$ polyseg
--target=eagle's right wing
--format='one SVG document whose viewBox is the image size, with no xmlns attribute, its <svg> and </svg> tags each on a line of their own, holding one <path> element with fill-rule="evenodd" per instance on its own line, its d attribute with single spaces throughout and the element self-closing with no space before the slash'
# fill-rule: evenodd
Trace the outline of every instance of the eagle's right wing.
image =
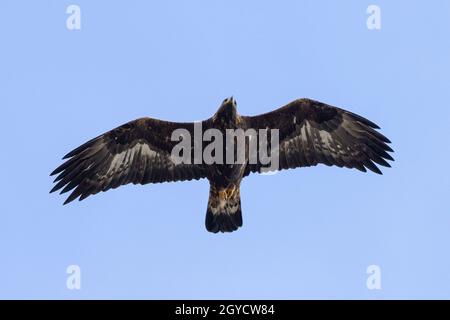
<svg viewBox="0 0 450 320">
<path fill-rule="evenodd" d="M 172 132 L 177 129 L 186 129 L 193 138 L 194 130 L 194 123 L 177 123 L 148 118 L 141 118 L 118 127 L 89 141 L 67 154 L 63 159 L 69 159 L 53 171 L 51 175 L 59 174 L 55 180 L 56 184 L 51 192 L 62 189 L 61 194 L 74 189 L 64 204 L 68 203 L 77 198 L 81 200 L 93 194 L 130 183 L 137 184 L 143 184 L 160 182 L 198 179 L 206 177 L 204 166 L 192 164 L 175 164 L 171 157 L 172 149 L 179 141 L 171 141 Z"/>
<path fill-rule="evenodd" d="M 283 107 L 268 113 L 251 117 L 242 117 L 247 128 L 260 129 L 279 129 L 279 169 L 314 166 L 320 163 L 330 166 L 334 165 L 340 167 L 355 168 L 363 171 L 367 169 L 380 174 L 382 173 L 375 164 L 388 167 L 390 166 L 386 160 L 394 160 L 388 153 L 393 151 L 387 144 L 391 142 L 376 130 L 378 126 L 372 122 L 360 116 L 348 111 L 309 99 L 298 99 Z M 260 172 L 261 164 L 248 165 L 245 175 L 251 172 Z"/>
</svg>

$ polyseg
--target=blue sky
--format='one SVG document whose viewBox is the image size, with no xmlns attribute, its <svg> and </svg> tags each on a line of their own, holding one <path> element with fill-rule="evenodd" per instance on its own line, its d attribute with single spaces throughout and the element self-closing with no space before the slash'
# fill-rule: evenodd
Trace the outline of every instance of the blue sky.
<svg viewBox="0 0 450 320">
<path fill-rule="evenodd" d="M 394 298 L 450 298 L 449 207 L 450 174 L 446 162 L 449 158 L 450 90 L 450 2 L 446 1 L 208 1 L 72 1 L 4 1 L 0 1 L 0 80 L 1 132 L 0 271 L 0 298 L 135 298 L 168 299 L 266 298 L 270 299 L 351 298 L 369 299 Z M 212 234 L 205 231 L 204 222 L 209 187 L 207 181 L 138 186 L 127 186 L 62 207 L 63 197 L 48 193 L 53 184 L 49 175 L 64 154 L 85 141 L 130 120 L 143 116 L 178 121 L 202 120 L 212 115 L 222 100 L 232 94 L 237 100 L 239 113 L 248 115 L 266 112 L 299 97 L 308 97 L 345 108 L 375 121 L 393 142 L 396 162 L 380 176 L 352 170 L 321 166 L 281 172 L 272 176 L 249 176 L 241 186 L 244 227 L 231 234 Z M 81 30 L 66 29 L 66 7 L 76 3 L 81 9 Z M 381 30 L 368 30 L 366 8 L 373 3 L 381 8 Z M 70 264 L 81 267 L 81 290 L 68 290 L 66 269 Z M 366 268 L 375 264 L 381 269 L 381 290 L 368 290 Z"/>
</svg>

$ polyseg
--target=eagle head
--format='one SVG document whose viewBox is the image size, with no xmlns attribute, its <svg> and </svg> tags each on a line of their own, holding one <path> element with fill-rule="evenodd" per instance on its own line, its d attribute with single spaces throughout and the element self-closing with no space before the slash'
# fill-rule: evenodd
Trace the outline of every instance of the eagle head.
<svg viewBox="0 0 450 320">
<path fill-rule="evenodd" d="M 225 122 L 234 122 L 237 116 L 237 112 L 236 107 L 237 106 L 236 102 L 232 96 L 228 98 L 227 98 L 223 101 L 215 115 L 215 118 Z"/>
</svg>

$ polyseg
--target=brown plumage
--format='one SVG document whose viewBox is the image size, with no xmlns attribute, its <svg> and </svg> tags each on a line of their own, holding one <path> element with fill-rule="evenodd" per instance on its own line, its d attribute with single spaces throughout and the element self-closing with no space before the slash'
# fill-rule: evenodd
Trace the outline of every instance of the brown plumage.
<svg viewBox="0 0 450 320">
<path fill-rule="evenodd" d="M 70 152 L 64 157 L 66 161 L 50 174 L 57 175 L 54 188 L 50 192 L 62 189 L 61 193 L 72 191 L 65 204 L 77 199 L 82 200 L 93 194 L 130 183 L 141 184 L 208 178 L 211 186 L 206 218 L 206 229 L 212 232 L 232 232 L 242 225 L 239 185 L 242 179 L 252 172 L 260 172 L 264 166 L 261 162 L 249 163 L 247 153 L 244 163 L 230 165 L 226 164 L 197 164 L 192 163 L 176 164 L 171 157 L 172 150 L 179 141 L 171 141 L 171 136 L 175 129 L 185 129 L 194 137 L 194 123 L 177 123 L 148 118 L 142 118 L 125 124 L 93 139 Z M 296 100 L 283 107 L 271 112 L 251 117 L 237 115 L 234 98 L 227 98 L 222 104 L 214 116 L 202 122 L 203 131 L 214 128 L 223 132 L 227 129 L 279 129 L 279 148 L 274 150 L 279 156 L 279 170 L 291 168 L 314 166 L 320 163 L 331 166 L 354 168 L 364 172 L 368 169 L 376 173 L 382 174 L 376 164 L 389 167 L 387 160 L 394 160 L 388 153 L 393 151 L 387 144 L 391 142 L 376 130 L 378 126 L 372 122 L 351 112 L 309 99 Z M 207 145 L 203 141 L 202 150 Z"/>
</svg>

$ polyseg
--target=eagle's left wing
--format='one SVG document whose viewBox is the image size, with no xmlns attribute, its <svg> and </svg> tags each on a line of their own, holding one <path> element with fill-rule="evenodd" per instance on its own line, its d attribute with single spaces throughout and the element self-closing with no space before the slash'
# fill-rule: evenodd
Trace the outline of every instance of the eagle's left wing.
<svg viewBox="0 0 450 320">
<path fill-rule="evenodd" d="M 95 138 L 75 149 L 65 156 L 66 161 L 51 173 L 52 176 L 58 174 L 55 180 L 56 184 L 51 192 L 62 189 L 61 194 L 73 190 L 64 204 L 68 203 L 79 197 L 80 201 L 91 195 L 130 183 L 137 184 L 155 183 L 159 182 L 188 180 L 204 178 L 206 174 L 204 165 L 188 164 L 176 164 L 171 157 L 171 152 L 177 141 L 172 141 L 171 136 L 175 129 L 185 129 L 192 137 L 194 133 L 194 123 L 177 123 L 148 118 L 142 118 L 127 123 Z M 207 119 L 203 124 L 207 125 Z"/>
<path fill-rule="evenodd" d="M 279 169 L 314 166 L 320 163 L 330 166 L 335 165 L 339 167 L 355 168 L 365 172 L 366 168 L 381 175 L 381 172 L 375 163 L 382 166 L 391 167 L 386 160 L 394 160 L 388 153 L 393 151 L 387 144 L 391 142 L 384 136 L 374 129 L 380 129 L 376 124 L 360 116 L 345 110 L 316 101 L 308 99 L 298 99 L 283 107 L 268 113 L 252 117 L 243 117 L 246 128 L 261 129 L 279 129 L 279 151 L 275 150 L 279 155 Z M 252 172 L 259 172 L 261 168 L 261 163 L 247 165 L 246 175 Z"/>
</svg>

